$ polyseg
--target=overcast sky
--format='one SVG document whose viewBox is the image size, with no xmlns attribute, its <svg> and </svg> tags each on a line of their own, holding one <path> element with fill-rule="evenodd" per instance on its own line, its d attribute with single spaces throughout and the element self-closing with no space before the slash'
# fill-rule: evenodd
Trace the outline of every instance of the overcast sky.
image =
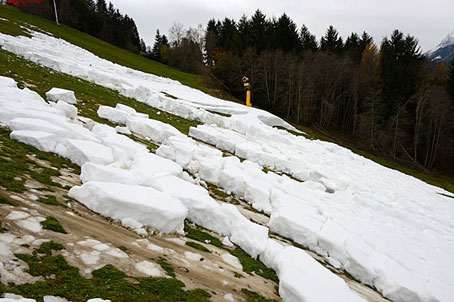
<svg viewBox="0 0 454 302">
<path fill-rule="evenodd" d="M 155 33 L 158 28 L 162 34 L 166 34 L 174 22 L 181 22 L 185 28 L 194 27 L 201 23 L 205 28 L 209 18 L 221 19 L 228 17 L 237 20 L 244 14 L 250 17 L 258 7 L 268 17 L 278 17 L 285 12 L 300 28 L 303 23 L 317 36 L 317 41 L 324 34 L 329 25 L 333 25 L 345 39 L 352 32 L 360 33 L 365 30 L 379 43 L 385 36 L 389 36 L 395 28 L 417 37 L 424 52 L 433 48 L 449 33 L 454 30 L 454 0 L 448 0 L 332 0 L 317 1 L 305 0 L 250 0 L 246 1 L 232 0 L 110 0 L 123 13 L 130 15 L 136 22 L 141 36 L 149 46 L 153 46 Z"/>
</svg>

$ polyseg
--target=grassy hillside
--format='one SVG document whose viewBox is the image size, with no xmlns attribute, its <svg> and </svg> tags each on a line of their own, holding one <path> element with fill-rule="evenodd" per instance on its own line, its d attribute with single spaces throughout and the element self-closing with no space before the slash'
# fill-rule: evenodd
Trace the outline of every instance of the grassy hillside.
<svg viewBox="0 0 454 302">
<path fill-rule="evenodd" d="M 145 72 L 173 79 L 179 81 L 183 84 L 203 91 L 214 96 L 226 99 L 236 100 L 221 90 L 212 88 L 207 84 L 207 80 L 202 76 L 182 72 L 168 66 L 148 59 L 112 45 L 90 35 L 86 34 L 64 25 L 57 25 L 52 21 L 22 12 L 18 9 L 12 6 L 0 5 L 0 16 L 9 20 L 15 20 L 15 22 L 7 22 L 0 20 L 0 32 L 11 35 L 25 35 L 24 31 L 20 26 L 25 23 L 33 25 L 46 32 L 50 33 L 71 43 L 79 46 L 95 54 L 100 57 L 124 66 Z"/>
</svg>

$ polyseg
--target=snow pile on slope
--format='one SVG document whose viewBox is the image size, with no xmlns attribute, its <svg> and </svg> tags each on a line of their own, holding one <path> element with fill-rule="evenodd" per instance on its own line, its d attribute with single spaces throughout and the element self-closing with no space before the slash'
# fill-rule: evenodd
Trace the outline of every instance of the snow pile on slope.
<svg viewBox="0 0 454 302">
<path fill-rule="evenodd" d="M 69 195 L 95 211 L 107 216 L 124 221 L 131 225 L 132 220 L 135 225 L 146 224 L 162 232 L 183 232 L 183 220 L 187 217 L 203 226 L 227 236 L 254 258 L 266 252 L 268 239 L 268 229 L 252 222 L 242 216 L 235 206 L 227 204 L 220 204 L 209 196 L 206 190 L 178 177 L 183 176 L 181 167 L 171 161 L 149 153 L 141 149 L 135 142 L 122 139 L 106 125 L 96 125 L 91 132 L 73 120 L 67 119 L 63 112 L 53 111 L 53 108 L 27 89 L 20 90 L 9 79 L 0 77 L 0 106 L 1 110 L 0 122 L 7 125 L 14 124 L 16 128 L 12 133 L 19 131 L 34 131 L 32 130 L 20 130 L 24 127 L 28 129 L 33 121 L 21 120 L 14 122 L 10 110 L 18 113 L 17 118 L 35 118 L 42 131 L 51 136 L 42 138 L 47 141 L 55 142 L 55 146 L 50 149 L 80 162 L 81 153 L 87 161 L 82 167 L 84 185 L 70 189 Z M 282 273 L 282 295 L 285 301 L 291 301 L 292 295 L 304 297 L 303 289 L 284 290 L 291 278 L 299 277 L 298 273 L 293 273 L 287 277 L 286 273 Z M 192 154 L 201 160 L 205 155 L 218 156 L 221 152 L 212 152 L 206 145 L 203 149 L 195 148 Z M 83 256 L 82 260 L 88 263 L 96 262 L 99 256 L 99 250 Z M 349 297 L 349 301 L 361 300 L 345 286 L 342 296 Z M 34 109 L 34 114 L 19 114 L 30 105 L 30 99 L 37 103 Z M 322 274 L 321 271 L 329 272 L 319 264 L 307 274 Z M 319 280 L 324 284 L 330 285 L 335 275 L 327 272 L 327 280 Z M 50 126 L 51 118 L 59 118 L 58 129 Z M 140 268 L 147 273 L 152 273 L 152 268 L 143 264 Z M 39 136 L 35 135 L 35 142 L 38 147 L 44 147 Z M 290 260 L 282 263 L 283 271 L 291 264 Z M 10 104 L 11 95 L 16 95 L 17 103 Z M 108 162 L 96 163 L 102 158 L 109 158 Z M 176 138 L 191 140 L 185 136 L 172 136 Z M 109 164 L 115 158 L 119 161 Z M 77 150 L 68 146 L 76 146 Z M 125 142 L 123 149 L 121 142 Z M 313 301 L 318 301 L 316 296 Z"/>
<path fill-rule="evenodd" d="M 148 174 L 154 170 L 144 171 L 147 167 L 153 166 L 158 168 L 160 175 L 178 174 L 182 172 L 180 167 L 176 164 L 149 153 L 146 148 L 126 137 L 118 134 L 112 128 L 100 125 L 94 127 L 92 132 L 75 121 L 67 118 L 64 113 L 47 104 L 40 96 L 28 89 L 19 90 L 14 80 L 0 76 L 0 124 L 12 127 L 11 138 L 33 146 L 43 151 L 53 152 L 68 158 L 73 162 L 79 165 L 87 164 L 92 166 L 97 164 L 108 169 L 105 165 L 115 162 L 120 168 L 134 165 L 136 159 L 138 166 L 135 170 L 138 178 L 145 179 L 142 175 Z M 153 227 L 162 232 L 183 232 L 183 223 L 187 213 L 187 208 L 179 201 L 163 194 L 151 188 L 136 185 L 132 186 L 111 185 L 104 183 L 88 182 L 81 188 L 76 187 L 69 193 L 91 209 L 104 215 L 119 219 L 132 218 L 146 225 Z M 39 222 L 20 220 L 21 226 L 36 231 L 40 230 Z M 104 181 L 108 175 L 112 178 L 121 174 L 122 169 L 118 169 L 119 173 L 115 174 L 103 173 Z"/>
<path fill-rule="evenodd" d="M 46 96 L 48 101 L 55 102 L 55 103 L 59 101 L 65 102 L 73 105 L 77 103 L 77 101 L 74 92 L 69 90 L 58 88 L 52 88 L 50 91 L 46 92 Z"/>
<path fill-rule="evenodd" d="M 439 229 L 443 238 L 451 238 L 453 209 L 448 198 L 438 194 L 447 192 L 397 172 L 382 167 L 333 144 L 312 141 L 286 134 L 282 135 L 284 143 L 275 140 L 280 136 L 243 136 L 236 132 L 204 125 L 197 128 L 209 130 L 197 134 L 198 138 L 216 146 L 229 143 L 235 153 L 239 150 L 244 157 L 307 179 L 304 183 L 270 172 L 264 173 L 259 165 L 248 160 L 241 162 L 236 157 L 226 157 L 186 137 L 169 137 L 158 150 L 157 154 L 172 159 L 202 179 L 216 184 L 246 200 L 255 208 L 271 214 L 270 227 L 272 231 L 292 239 L 337 262 L 352 275 L 365 283 L 375 286 L 386 296 L 394 300 L 403 301 L 409 296 L 414 301 L 425 301 L 434 297 L 442 302 L 450 293 L 444 289 L 453 286 L 447 267 L 454 267 L 449 251 L 453 250 L 452 241 L 437 240 L 432 230 Z M 323 154 L 324 165 L 317 161 L 314 155 Z M 418 273 L 417 267 L 425 267 L 429 274 Z M 430 265 L 436 259 L 447 266 Z M 402 192 L 395 197 L 388 192 Z M 378 185 L 371 187 L 369 181 L 373 181 Z M 426 232 L 418 232 L 423 225 Z M 440 247 L 435 251 L 431 249 L 434 245 Z M 215 129 L 215 133 L 204 134 Z M 196 133 L 191 127 L 190 134 Z"/>
<path fill-rule="evenodd" d="M 21 55 L 27 59 L 55 70 L 75 76 L 118 91 L 124 96 L 131 97 L 157 108 L 177 115 L 181 117 L 200 121 L 209 124 L 213 123 L 234 128 L 239 124 L 243 128 L 247 126 L 259 129 L 262 124 L 280 126 L 295 130 L 292 126 L 281 119 L 265 111 L 240 105 L 236 103 L 217 99 L 200 91 L 183 85 L 179 82 L 145 73 L 121 66 L 100 58 L 81 48 L 64 41 L 39 32 L 30 31 L 32 38 L 22 36 L 14 37 L 0 33 L 0 44 L 5 50 Z M 241 116 L 241 118 L 234 121 L 221 115 L 209 112 L 210 111 L 218 112 L 235 116 Z M 50 54 L 49 49 L 53 50 Z"/>
</svg>

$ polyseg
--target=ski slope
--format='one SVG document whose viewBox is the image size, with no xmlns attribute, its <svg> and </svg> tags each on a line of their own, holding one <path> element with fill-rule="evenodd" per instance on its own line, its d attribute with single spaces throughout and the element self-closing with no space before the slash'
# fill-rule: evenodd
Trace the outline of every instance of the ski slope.
<svg viewBox="0 0 454 302">
<path fill-rule="evenodd" d="M 381 166 L 332 143 L 313 141 L 270 127 L 280 126 L 292 129 L 286 122 L 264 111 L 217 99 L 173 81 L 126 68 L 104 60 L 74 45 L 41 33 L 31 32 L 33 37 L 16 37 L 0 34 L 0 46 L 4 49 L 51 68 L 116 90 L 124 95 L 185 118 L 197 120 L 205 124 L 189 130 L 189 137 L 170 126 L 153 120 L 125 106 L 98 108 L 99 116 L 125 126 L 131 131 L 161 144 L 156 154 L 149 153 L 138 144 L 105 125 L 82 125 L 74 119 L 74 107 L 63 101 L 50 105 L 29 89 L 19 90 L 11 79 L 0 78 L 0 122 L 13 130 L 11 137 L 45 151 L 57 153 L 82 166 L 83 186 L 71 189 L 71 195 L 95 211 L 117 219 L 134 219 L 140 225 L 149 225 L 163 232 L 181 232 L 183 220 L 187 218 L 199 225 L 223 235 L 277 272 L 280 279 L 280 293 L 284 301 L 362 301 L 343 282 L 300 249 L 283 245 L 268 237 L 268 229 L 293 240 L 325 257 L 334 266 L 344 269 L 360 281 L 376 288 L 386 297 L 394 301 L 451 301 L 454 290 L 454 219 L 454 199 L 443 195 L 454 196 L 448 192 L 396 171 Z M 209 196 L 206 190 L 196 184 L 183 168 L 194 176 L 232 192 L 271 217 L 267 228 L 249 221 L 232 205 L 220 204 Z M 289 174 L 293 179 L 283 174 L 263 171 L 263 167 Z M 152 200 L 167 198 L 165 203 L 150 202 L 146 196 L 153 196 Z M 237 156 L 223 157 L 221 150 L 228 151 Z M 231 114 L 227 117 L 212 113 L 207 110 Z M 123 190 L 135 192 L 132 196 L 121 194 Z M 159 221 L 148 219 L 148 215 L 157 215 Z M 129 211 L 120 211 L 127 205 Z"/>
</svg>

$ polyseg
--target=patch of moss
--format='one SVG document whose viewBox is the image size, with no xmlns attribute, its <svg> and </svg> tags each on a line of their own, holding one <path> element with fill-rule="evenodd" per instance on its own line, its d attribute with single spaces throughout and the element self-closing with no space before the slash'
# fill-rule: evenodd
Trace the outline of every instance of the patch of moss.
<svg viewBox="0 0 454 302">
<path fill-rule="evenodd" d="M 29 248 L 32 247 L 28 244 L 22 244 L 20 246 L 25 248 Z"/>
<path fill-rule="evenodd" d="M 67 234 L 67 233 L 62 226 L 58 220 L 51 216 L 47 216 L 45 221 L 42 221 L 41 224 L 43 228 L 44 229 L 60 233 Z"/>
<path fill-rule="evenodd" d="M 51 255 L 53 250 L 57 251 L 65 249 L 65 248 L 62 244 L 54 242 L 55 241 L 49 241 L 51 242 L 46 242 L 41 244 L 41 245 L 36 251 L 39 253 L 47 255 Z"/>
<path fill-rule="evenodd" d="M 56 196 L 52 195 L 47 195 L 44 197 L 42 197 L 37 200 L 40 202 L 48 205 L 59 206 L 66 207 L 65 205 L 61 203 L 57 200 Z"/>
<path fill-rule="evenodd" d="M 192 227 L 188 224 L 186 222 L 184 229 L 186 233 L 186 237 L 200 242 L 207 243 L 208 243 L 217 247 L 224 249 L 224 247 L 221 241 L 217 238 L 213 236 L 208 233 Z"/>
<path fill-rule="evenodd" d="M 245 252 L 241 248 L 236 248 L 229 252 L 238 258 L 243 267 L 243 271 L 251 275 L 254 273 L 258 275 L 263 277 L 263 278 L 271 280 L 279 284 L 279 280 L 274 270 L 267 268 L 264 264 L 257 260 L 251 257 Z"/>
<path fill-rule="evenodd" d="M 60 176 L 60 174 L 56 175 L 51 175 L 55 173 L 52 172 L 52 174 L 48 174 L 48 172 L 53 171 L 55 171 L 53 169 L 45 168 L 43 171 L 39 172 L 32 170 L 29 173 L 30 176 L 37 181 L 43 184 L 52 186 L 61 187 L 62 187 L 61 184 L 57 183 L 52 180 L 51 176 Z"/>
<path fill-rule="evenodd" d="M 202 245 L 198 243 L 189 241 L 188 242 L 187 240 L 186 245 L 198 250 L 201 251 L 209 253 L 211 253 L 211 251 Z"/>
<path fill-rule="evenodd" d="M 244 288 L 240 291 L 246 296 L 246 302 L 278 302 L 277 300 L 273 299 L 267 299 L 257 293 Z"/>
<path fill-rule="evenodd" d="M 5 231 L 5 230 L 2 225 L 1 220 L 0 223 L 0 233 L 4 233 Z"/>
<path fill-rule="evenodd" d="M 120 246 L 119 249 L 124 252 L 127 253 L 128 251 L 128 249 L 124 246 Z"/>
<path fill-rule="evenodd" d="M 234 277 L 240 279 L 240 278 L 244 278 L 245 277 L 241 274 L 237 272 L 232 272 L 234 273 Z"/>
<path fill-rule="evenodd" d="M 159 257 L 158 261 L 157 261 L 158 263 L 167 274 L 168 275 L 175 278 L 176 277 L 174 269 L 167 261 L 164 257 Z"/>
<path fill-rule="evenodd" d="M 28 272 L 34 276 L 41 276 L 46 278 L 33 284 L 11 285 L 7 287 L 0 287 L 0 292 L 8 292 L 24 296 L 41 301 L 43 296 L 48 295 L 59 296 L 75 302 L 84 302 L 91 298 L 97 297 L 117 302 L 141 301 L 146 302 L 175 302 L 179 301 L 194 302 L 208 302 L 211 295 L 204 290 L 200 289 L 184 291 L 184 282 L 171 278 L 132 278 L 112 265 L 107 265 L 92 272 L 92 279 L 86 279 L 80 275 L 79 269 L 68 264 L 62 255 L 52 256 L 50 251 L 41 256 L 35 251 L 32 255 L 16 254 L 18 258 L 26 262 L 29 267 Z M 47 251 L 49 247 L 40 246 Z M 129 281 L 134 279 L 134 283 Z"/>
</svg>

